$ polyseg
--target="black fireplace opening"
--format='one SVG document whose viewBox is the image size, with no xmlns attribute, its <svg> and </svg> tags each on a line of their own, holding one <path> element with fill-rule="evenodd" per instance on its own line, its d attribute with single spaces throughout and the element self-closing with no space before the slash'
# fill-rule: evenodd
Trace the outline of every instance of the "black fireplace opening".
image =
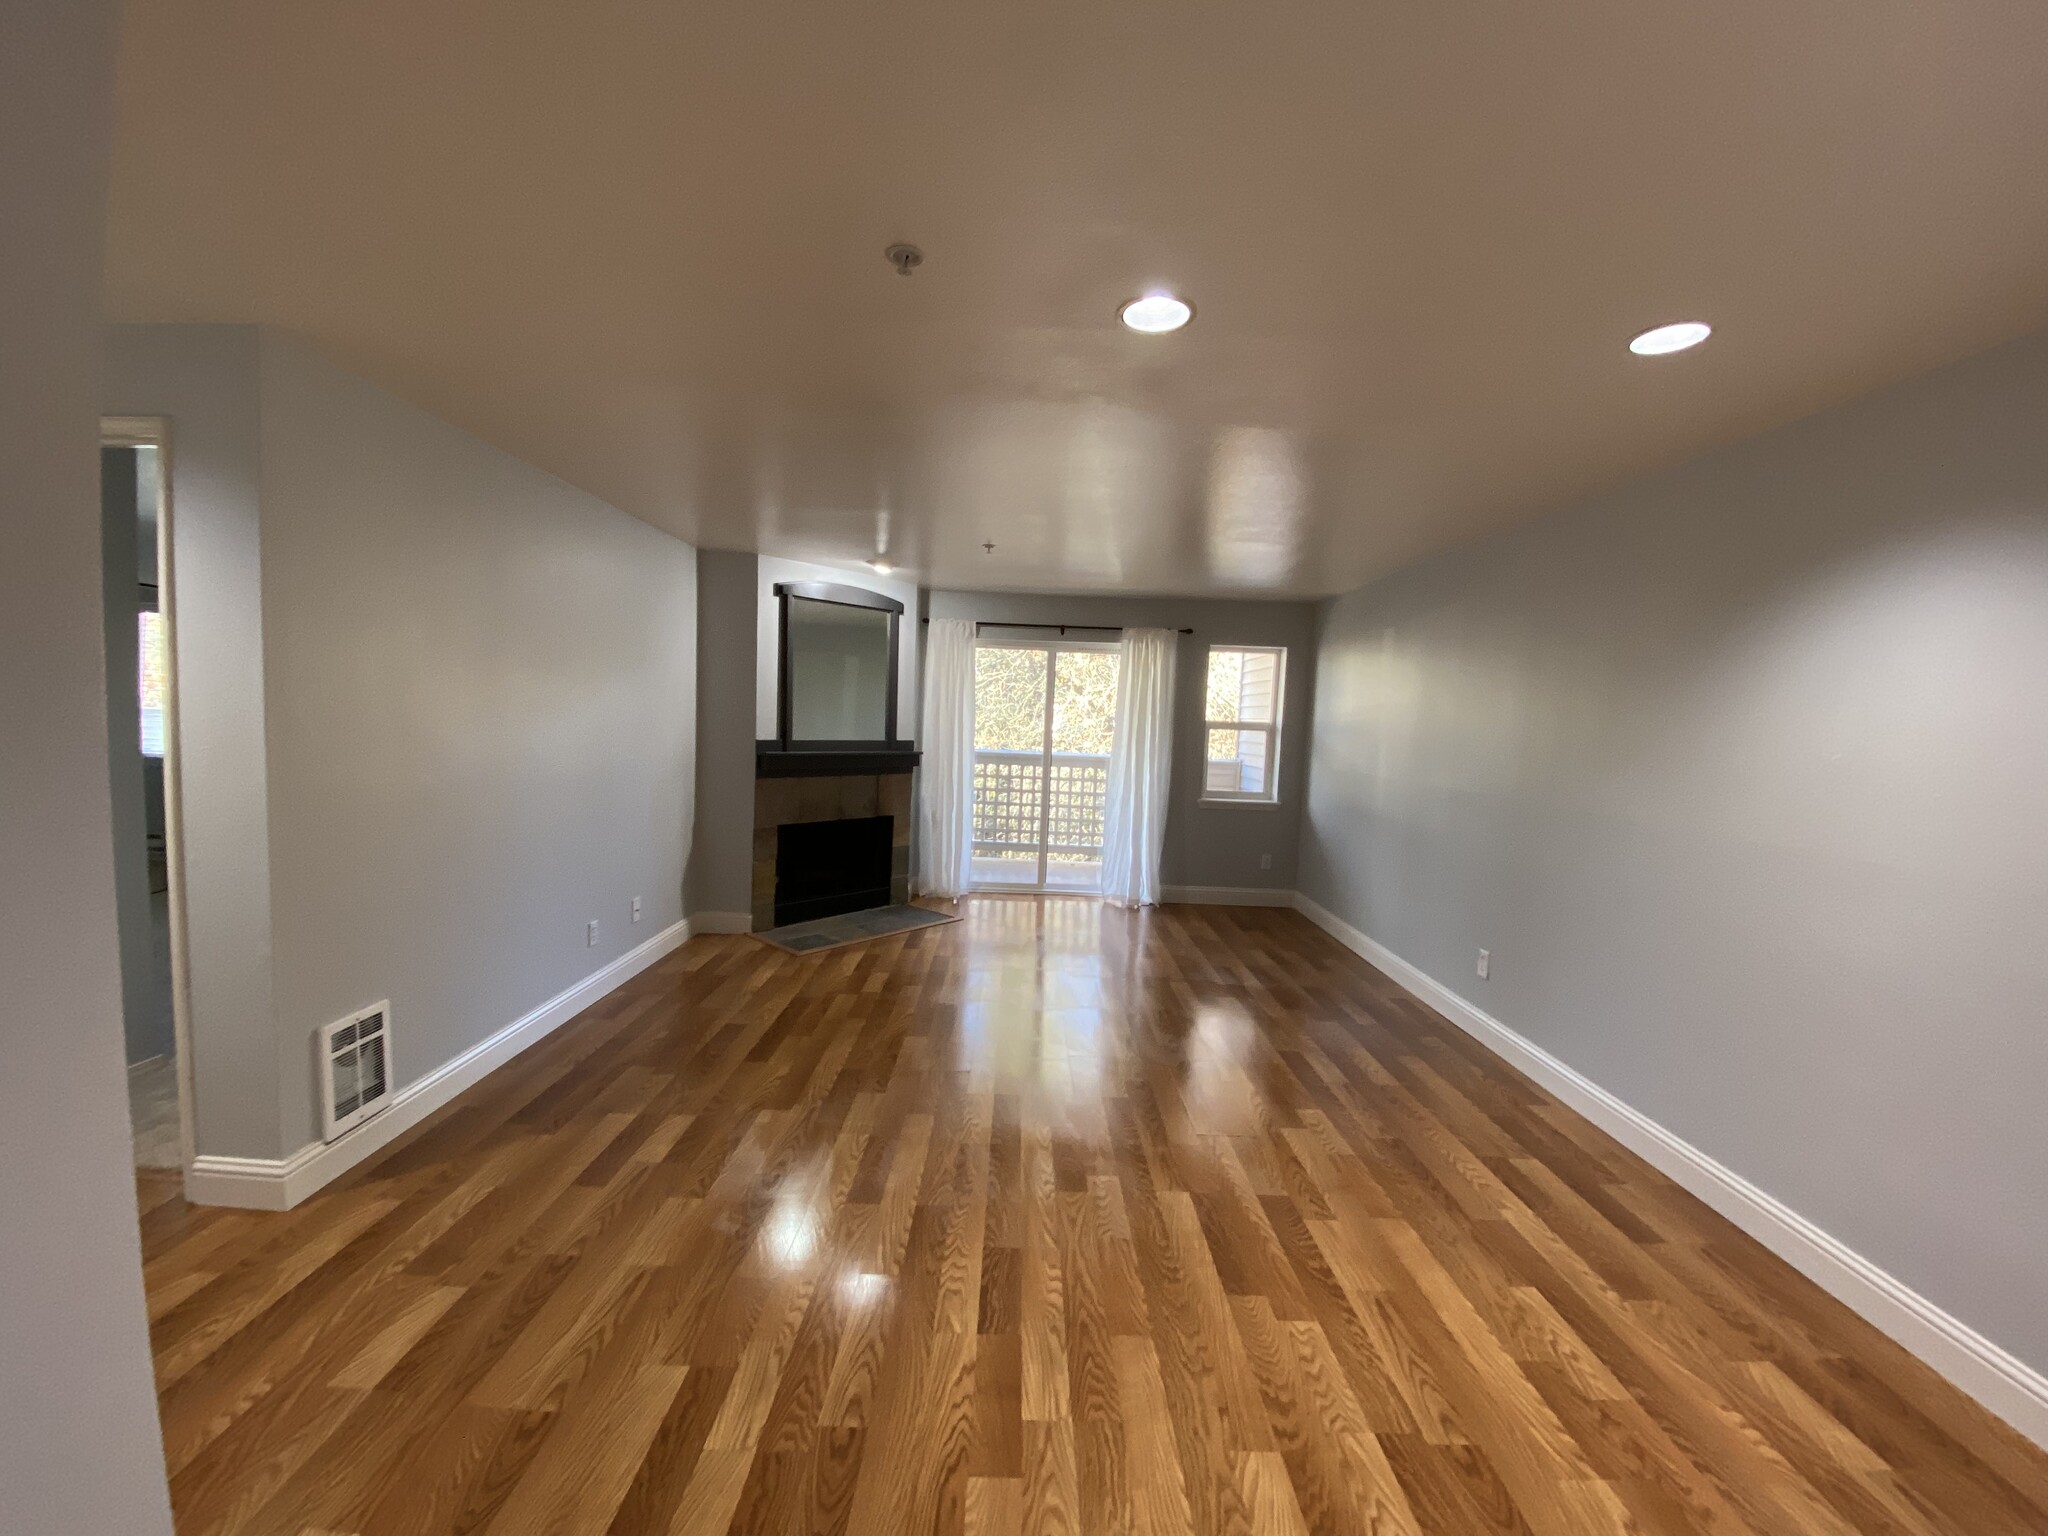
<svg viewBox="0 0 2048 1536">
<path fill-rule="evenodd" d="M 784 823 L 777 830 L 773 921 L 776 927 L 890 904 L 893 820 L 889 815 L 803 823 Z"/>
</svg>

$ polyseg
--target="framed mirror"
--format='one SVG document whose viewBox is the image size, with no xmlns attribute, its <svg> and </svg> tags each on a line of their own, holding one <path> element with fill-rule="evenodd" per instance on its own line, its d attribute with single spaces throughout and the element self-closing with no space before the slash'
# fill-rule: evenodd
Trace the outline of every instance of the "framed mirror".
<svg viewBox="0 0 2048 1536">
<path fill-rule="evenodd" d="M 778 583 L 774 589 L 779 603 L 778 744 L 784 750 L 823 750 L 891 745 L 897 740 L 898 648 L 903 604 L 880 594 L 833 583 Z"/>
</svg>

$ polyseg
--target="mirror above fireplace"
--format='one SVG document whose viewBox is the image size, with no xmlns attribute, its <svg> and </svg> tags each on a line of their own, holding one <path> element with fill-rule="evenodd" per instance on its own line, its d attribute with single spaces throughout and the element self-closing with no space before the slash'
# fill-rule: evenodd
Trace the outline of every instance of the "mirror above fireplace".
<svg viewBox="0 0 2048 1536">
<path fill-rule="evenodd" d="M 889 610 L 784 592 L 783 640 L 786 648 L 787 738 L 796 742 L 869 743 L 893 740 L 895 733 L 892 713 L 897 615 Z"/>
<path fill-rule="evenodd" d="M 912 744 L 898 738 L 898 667 L 903 603 L 863 588 L 820 582 L 785 582 L 773 586 L 777 605 L 777 736 L 757 744 L 758 774 L 774 777 L 846 772 L 905 771 L 916 762 Z"/>
</svg>

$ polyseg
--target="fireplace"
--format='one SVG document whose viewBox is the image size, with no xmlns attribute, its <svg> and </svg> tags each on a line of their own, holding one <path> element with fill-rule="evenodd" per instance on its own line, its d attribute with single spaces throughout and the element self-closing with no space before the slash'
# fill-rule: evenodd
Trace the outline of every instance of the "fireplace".
<svg viewBox="0 0 2048 1536">
<path fill-rule="evenodd" d="M 891 899 L 893 816 L 879 815 L 814 822 L 787 823 L 777 827 L 773 922 L 777 926 L 887 905 Z"/>
<path fill-rule="evenodd" d="M 884 772 L 842 756 L 830 762 L 831 772 L 790 772 L 795 765 L 782 760 L 762 769 L 755 783 L 753 870 L 751 922 L 756 931 L 810 918 L 905 902 L 909 899 L 911 774 L 896 761 L 883 764 Z"/>
</svg>

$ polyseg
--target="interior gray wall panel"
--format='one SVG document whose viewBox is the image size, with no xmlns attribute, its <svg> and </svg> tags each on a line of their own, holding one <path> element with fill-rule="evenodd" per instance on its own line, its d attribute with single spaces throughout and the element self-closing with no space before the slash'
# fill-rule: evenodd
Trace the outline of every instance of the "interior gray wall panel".
<svg viewBox="0 0 2048 1536">
<path fill-rule="evenodd" d="M 2048 340 L 2038 336 L 1929 374 L 1407 570 L 1329 605 L 1321 618 L 1313 758 L 1300 881 L 1305 894 L 1795 1209 L 2037 1368 L 2048 1368 L 2048 1120 L 2039 1107 L 2048 1062 Z M 1491 980 L 1474 976 L 1478 948 L 1493 952 Z"/>
<path fill-rule="evenodd" d="M 0 1446 L 0 1526 L 11 1532 L 168 1536 L 171 1528 L 145 1316 L 127 1115 L 109 784 L 97 442 L 103 215 L 112 106 L 117 8 L 106 0 L 18 0 L 7 7 L 0 70 L 0 380 L 0 778 L 0 1126 Z"/>
<path fill-rule="evenodd" d="M 753 553 L 703 550 L 698 555 L 697 827 L 689 873 L 689 911 L 749 915 L 752 901 L 752 840 L 756 729 L 758 558 Z"/>
<path fill-rule="evenodd" d="M 311 1040 L 317 1026 L 384 998 L 391 1001 L 397 1085 L 416 1081 L 680 919 L 695 786 L 696 558 L 693 548 L 379 390 L 280 332 L 262 333 L 263 575 L 280 1104 L 289 1148 L 318 1137 Z M 598 944 L 584 942 L 589 919 L 600 921 Z"/>
<path fill-rule="evenodd" d="M 103 404 L 109 414 L 167 417 L 170 424 L 169 473 L 174 581 L 192 600 L 175 603 L 178 750 L 183 767 L 184 877 L 192 1053 L 197 1074 L 193 1127 L 200 1152 L 273 1159 L 287 1152 L 275 1091 L 277 1046 L 273 1020 L 271 900 L 261 561 L 261 466 L 258 331 L 250 325 L 116 325 L 106 329 Z"/>
<path fill-rule="evenodd" d="M 107 410 L 170 417 L 173 571 L 197 1141 L 201 1154 L 278 1158 L 319 1137 L 313 1035 L 318 1026 L 374 1002 L 391 1001 L 395 1085 L 411 1084 L 679 919 L 695 788 L 696 557 L 693 549 L 347 374 L 286 334 L 231 326 L 117 326 L 108 333 Z"/>
<path fill-rule="evenodd" d="M 1315 608 L 1313 604 L 1190 597 L 1135 597 L 933 590 L 929 596 L 928 616 L 994 623 L 1058 623 L 1194 629 L 1181 639 L 1176 665 L 1175 758 L 1161 877 L 1166 885 L 1291 890 L 1295 885 L 1298 827 L 1305 796 L 1313 693 Z M 1283 704 L 1279 802 L 1274 805 L 1206 805 L 1200 802 L 1204 671 L 1208 646 L 1283 645 L 1288 652 Z M 1260 858 L 1271 854 L 1271 868 L 1260 868 Z"/>
</svg>

